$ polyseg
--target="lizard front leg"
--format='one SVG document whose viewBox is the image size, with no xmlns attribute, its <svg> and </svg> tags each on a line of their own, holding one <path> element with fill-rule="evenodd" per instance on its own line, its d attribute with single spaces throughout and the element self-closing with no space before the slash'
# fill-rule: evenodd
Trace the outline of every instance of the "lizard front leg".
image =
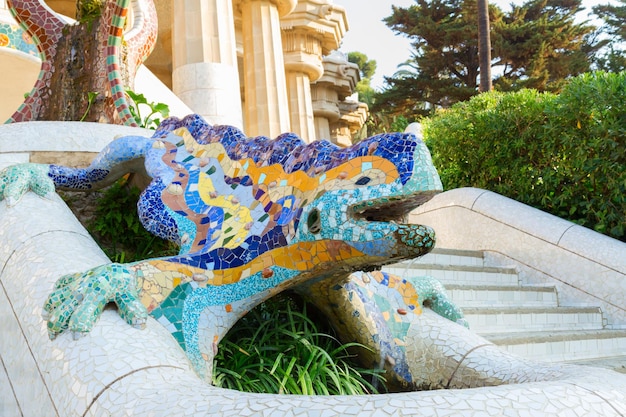
<svg viewBox="0 0 626 417">
<path fill-rule="evenodd" d="M 64 276 L 59 279 L 44 305 L 44 316 L 48 323 L 48 332 L 51 339 L 68 329 L 72 332 L 75 338 L 90 331 L 101 314 L 106 304 L 113 301 L 117 306 L 120 314 L 128 323 L 135 327 L 144 328 L 148 313 L 147 309 L 140 303 L 137 280 L 133 271 L 125 265 L 119 264 L 109 264 L 97 267 L 85 272 L 72 274 Z"/>
</svg>

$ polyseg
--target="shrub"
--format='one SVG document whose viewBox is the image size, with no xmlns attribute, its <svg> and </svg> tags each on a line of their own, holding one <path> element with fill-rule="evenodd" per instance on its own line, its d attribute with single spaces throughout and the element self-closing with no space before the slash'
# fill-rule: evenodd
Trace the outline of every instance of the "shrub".
<svg viewBox="0 0 626 417">
<path fill-rule="evenodd" d="M 216 386 L 248 392 L 313 395 L 320 394 L 357 394 L 378 393 L 378 386 L 383 387 L 382 371 L 360 369 L 353 364 L 349 350 L 353 347 L 367 348 L 353 343 L 341 345 L 334 337 L 330 328 L 325 328 L 320 320 L 312 320 L 316 315 L 310 313 L 311 306 L 303 302 L 295 295 L 283 293 L 253 309 L 234 326 L 221 342 L 214 363 L 213 382 Z"/>
<path fill-rule="evenodd" d="M 424 122 L 425 137 L 446 189 L 469 186 L 487 189 L 625 241 L 626 222 L 626 73 L 614 74 L 598 72 L 579 76 L 571 80 L 559 95 L 526 90 L 509 93 L 492 92 L 479 95 L 440 112 Z"/>
<path fill-rule="evenodd" d="M 150 258 L 176 254 L 178 250 L 175 244 L 150 234 L 142 225 L 137 214 L 137 203 L 141 191 L 128 183 L 128 178 L 124 177 L 106 189 L 96 201 L 95 217 L 90 221 L 87 228 L 110 259 L 116 262 L 130 262 Z"/>
</svg>

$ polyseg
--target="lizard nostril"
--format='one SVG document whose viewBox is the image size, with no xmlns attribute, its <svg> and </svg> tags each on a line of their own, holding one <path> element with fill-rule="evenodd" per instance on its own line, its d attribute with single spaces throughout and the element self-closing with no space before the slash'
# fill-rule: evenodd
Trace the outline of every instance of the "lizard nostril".
<svg viewBox="0 0 626 417">
<path fill-rule="evenodd" d="M 313 209 L 309 214 L 307 220 L 307 226 L 311 234 L 318 234 L 321 230 L 321 222 L 320 213 L 318 209 Z"/>
</svg>

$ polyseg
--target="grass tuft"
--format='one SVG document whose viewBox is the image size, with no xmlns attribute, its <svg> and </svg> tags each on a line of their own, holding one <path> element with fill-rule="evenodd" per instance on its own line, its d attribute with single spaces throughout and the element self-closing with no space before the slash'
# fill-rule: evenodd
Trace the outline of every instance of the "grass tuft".
<svg viewBox="0 0 626 417">
<path fill-rule="evenodd" d="M 235 325 L 222 341 L 215 359 L 213 379 L 214 385 L 246 392 L 263 393 L 314 395 L 351 395 L 380 393 L 376 387 L 385 386 L 382 371 L 363 369 L 355 365 L 350 350 L 355 347 L 366 348 L 358 343 L 340 344 L 329 329 L 323 329 L 306 314 L 312 307 L 289 294 L 277 296 L 251 311 Z"/>
</svg>

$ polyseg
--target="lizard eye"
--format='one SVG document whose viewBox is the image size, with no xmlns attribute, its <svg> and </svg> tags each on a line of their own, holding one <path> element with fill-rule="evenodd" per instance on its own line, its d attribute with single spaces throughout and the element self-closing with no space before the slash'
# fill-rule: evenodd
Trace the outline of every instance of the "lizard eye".
<svg viewBox="0 0 626 417">
<path fill-rule="evenodd" d="M 307 226 L 309 230 L 310 233 L 314 234 L 318 234 L 321 230 L 321 222 L 320 213 L 318 209 L 313 209 L 309 214 L 307 220 Z"/>
</svg>

